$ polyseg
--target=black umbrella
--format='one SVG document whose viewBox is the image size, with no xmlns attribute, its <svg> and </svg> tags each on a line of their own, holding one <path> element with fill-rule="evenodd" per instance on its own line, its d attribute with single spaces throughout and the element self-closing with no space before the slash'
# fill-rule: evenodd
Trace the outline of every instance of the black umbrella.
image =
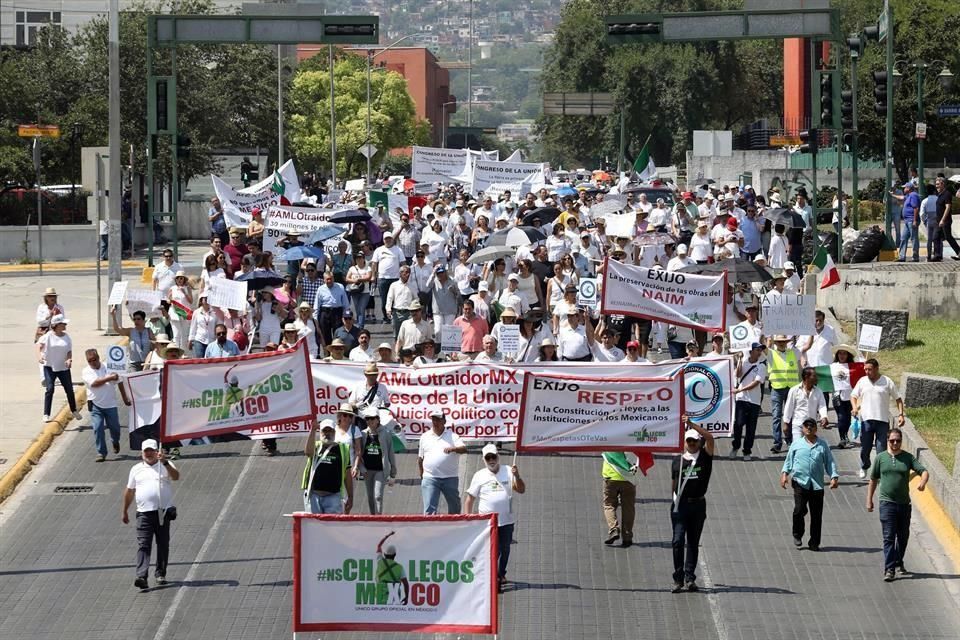
<svg viewBox="0 0 960 640">
<path fill-rule="evenodd" d="M 751 261 L 731 258 L 708 264 L 697 264 L 684 267 L 678 270 L 682 272 L 709 275 L 718 275 L 727 270 L 730 283 L 741 283 L 764 282 L 771 280 L 774 276 L 769 270 Z"/>
<path fill-rule="evenodd" d="M 282 285 L 284 281 L 283 276 L 276 272 L 263 269 L 255 269 L 252 271 L 238 276 L 234 279 L 239 282 L 246 282 L 248 286 L 248 291 L 258 291 L 265 287 L 276 287 Z"/>
<path fill-rule="evenodd" d="M 358 209 L 351 209 L 338 212 L 329 217 L 329 223 L 340 224 L 363 222 L 371 221 L 371 217 L 366 211 Z"/>
<path fill-rule="evenodd" d="M 775 225 L 781 225 L 788 229 L 793 228 L 803 229 L 808 226 L 802 216 L 792 209 L 780 208 L 767 211 L 763 215 Z"/>
<path fill-rule="evenodd" d="M 542 224 L 552 223 L 561 213 L 560 209 L 555 207 L 541 207 L 536 209 L 535 209 L 524 215 L 522 222 L 523 225 L 532 225 L 534 218 L 538 218 Z"/>
<path fill-rule="evenodd" d="M 488 237 L 487 247 L 495 247 L 500 246 L 515 247 L 525 246 L 544 241 L 546 238 L 545 234 L 538 229 L 528 226 L 518 226 L 506 230 L 493 232 Z"/>
</svg>

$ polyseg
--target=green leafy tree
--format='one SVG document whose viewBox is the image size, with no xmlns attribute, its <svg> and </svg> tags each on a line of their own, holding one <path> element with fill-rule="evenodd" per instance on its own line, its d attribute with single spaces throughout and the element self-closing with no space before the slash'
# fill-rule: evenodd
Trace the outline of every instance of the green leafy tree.
<svg viewBox="0 0 960 640">
<path fill-rule="evenodd" d="M 330 110 L 329 69 L 326 56 L 318 55 L 301 63 L 293 79 L 288 101 L 289 139 L 297 158 L 303 167 L 326 171 L 330 169 Z M 378 150 L 371 163 L 377 167 L 389 150 L 415 145 L 429 144 L 429 123 L 417 118 L 414 103 L 408 92 L 406 80 L 399 74 L 391 71 L 379 70 L 371 74 L 370 141 Z M 366 158 L 358 151 L 367 141 L 366 59 L 341 51 L 334 62 L 337 162 L 337 175 L 350 177 L 366 171 Z"/>
</svg>

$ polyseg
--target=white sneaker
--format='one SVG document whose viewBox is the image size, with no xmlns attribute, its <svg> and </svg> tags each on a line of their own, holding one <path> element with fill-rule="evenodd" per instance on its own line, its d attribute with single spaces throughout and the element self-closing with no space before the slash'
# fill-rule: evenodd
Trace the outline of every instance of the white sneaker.
<svg viewBox="0 0 960 640">
<path fill-rule="evenodd" d="M 752 460 L 752 456 L 749 454 L 744 454 L 743 456 L 743 460 L 746 461 L 750 461 Z"/>
<path fill-rule="evenodd" d="M 861 478 L 861 479 L 866 478 L 866 474 L 865 470 L 861 469 L 858 472 L 858 477 Z"/>
<path fill-rule="evenodd" d="M 50 420 L 50 416 L 46 414 L 44 414 L 42 420 L 43 418 L 43 422 L 49 422 Z"/>
</svg>

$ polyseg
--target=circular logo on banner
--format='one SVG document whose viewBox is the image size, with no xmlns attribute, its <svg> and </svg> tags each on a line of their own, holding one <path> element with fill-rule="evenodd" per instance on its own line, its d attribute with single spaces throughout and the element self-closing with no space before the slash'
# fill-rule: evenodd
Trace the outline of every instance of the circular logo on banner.
<svg viewBox="0 0 960 640">
<path fill-rule="evenodd" d="M 731 327 L 731 335 L 734 340 L 740 341 L 745 340 L 748 336 L 748 331 L 747 327 L 740 324 Z"/>
<path fill-rule="evenodd" d="M 686 412 L 689 417 L 696 421 L 701 421 L 709 417 L 719 409 L 723 395 L 723 387 L 719 376 L 709 367 L 700 363 L 691 363 L 686 365 L 684 369 L 685 391 L 687 397 Z"/>
<path fill-rule="evenodd" d="M 592 280 L 585 280 L 580 283 L 580 293 L 581 297 L 588 299 L 592 299 L 596 296 L 597 292 L 596 287 L 596 283 Z"/>
<path fill-rule="evenodd" d="M 114 362 L 122 362 L 125 358 L 125 351 L 123 347 L 118 345 L 109 346 L 107 355 L 109 361 Z"/>
</svg>

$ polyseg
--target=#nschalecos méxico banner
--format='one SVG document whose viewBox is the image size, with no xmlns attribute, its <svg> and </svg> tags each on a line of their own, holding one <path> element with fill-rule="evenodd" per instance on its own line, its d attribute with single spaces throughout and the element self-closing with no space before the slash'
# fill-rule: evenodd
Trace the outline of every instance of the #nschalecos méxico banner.
<svg viewBox="0 0 960 640">
<path fill-rule="evenodd" d="M 288 351 L 267 352 L 226 358 L 175 360 L 166 362 L 161 381 L 162 410 L 160 436 L 161 441 L 183 440 L 234 432 L 278 423 L 311 421 L 315 415 L 313 379 L 310 372 L 309 354 L 305 340 L 300 340 L 295 348 Z"/>
<path fill-rule="evenodd" d="M 518 451 L 620 451 L 677 452 L 681 451 L 685 394 L 682 372 L 670 378 L 638 378 L 614 380 L 573 375 L 528 374 L 525 379 L 517 447 Z"/>
<path fill-rule="evenodd" d="M 232 226 L 245 227 L 250 223 L 252 209 L 257 208 L 266 211 L 270 206 L 282 203 L 281 198 L 285 199 L 287 204 L 301 200 L 302 196 L 298 177 L 292 161 L 288 160 L 277 171 L 261 181 L 247 188 L 236 190 L 217 176 L 211 176 L 214 190 L 223 207 L 225 221 L 228 228 Z"/>
<path fill-rule="evenodd" d="M 410 516 L 324 515 L 294 513 L 293 518 L 294 552 L 294 632 L 351 631 L 400 631 L 430 633 L 497 633 L 497 601 L 495 571 L 497 556 L 496 514 Z"/>
<path fill-rule="evenodd" d="M 604 262 L 601 313 L 625 315 L 661 321 L 670 324 L 708 332 L 725 332 L 727 273 L 716 276 L 697 275 L 629 265 L 613 260 L 608 260 Z"/>
</svg>

